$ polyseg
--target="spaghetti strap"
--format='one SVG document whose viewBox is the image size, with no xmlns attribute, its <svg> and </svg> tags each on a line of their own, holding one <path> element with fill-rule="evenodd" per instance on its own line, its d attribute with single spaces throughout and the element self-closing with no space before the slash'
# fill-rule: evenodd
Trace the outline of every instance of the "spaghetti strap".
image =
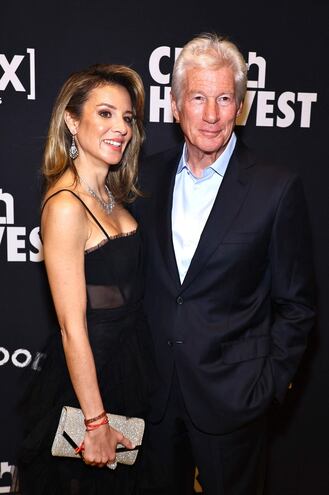
<svg viewBox="0 0 329 495">
<path fill-rule="evenodd" d="M 64 191 L 70 192 L 73 195 L 80 201 L 90 215 L 101 230 L 105 235 L 108 240 L 110 240 L 110 237 L 104 228 L 84 202 L 76 193 L 69 189 L 62 189 L 58 191 L 57 191 L 48 197 L 44 203 L 43 203 L 41 211 L 41 217 L 46 204 L 51 198 Z"/>
</svg>

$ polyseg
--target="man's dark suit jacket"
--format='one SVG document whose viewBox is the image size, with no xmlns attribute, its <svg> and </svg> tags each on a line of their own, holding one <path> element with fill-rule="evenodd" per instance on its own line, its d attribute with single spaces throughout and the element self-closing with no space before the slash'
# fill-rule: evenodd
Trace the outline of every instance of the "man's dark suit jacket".
<svg viewBox="0 0 329 495">
<path fill-rule="evenodd" d="M 173 247 L 171 224 L 172 197 L 176 170 L 181 156 L 182 148 L 155 155 L 147 159 L 142 167 L 140 185 L 145 196 L 135 202 L 133 212 L 139 223 L 145 243 L 146 284 L 145 307 L 151 330 L 159 372 L 153 399 L 151 421 L 159 421 L 164 414 L 175 364 L 187 409 L 195 425 L 204 432 L 223 433 L 231 431 L 262 415 L 275 399 L 282 400 L 295 373 L 307 343 L 307 335 L 312 326 L 314 314 L 311 252 L 307 213 L 301 182 L 295 174 L 281 168 L 260 163 L 243 145 L 237 143 L 184 282 L 180 283 Z"/>
</svg>

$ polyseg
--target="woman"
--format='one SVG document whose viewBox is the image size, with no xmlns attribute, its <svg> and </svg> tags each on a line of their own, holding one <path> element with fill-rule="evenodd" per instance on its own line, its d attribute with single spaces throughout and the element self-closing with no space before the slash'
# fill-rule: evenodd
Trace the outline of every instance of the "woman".
<svg viewBox="0 0 329 495">
<path fill-rule="evenodd" d="M 135 220 L 123 206 L 138 194 L 135 184 L 139 149 L 143 138 L 142 124 L 144 97 L 143 83 L 137 73 L 128 67 L 116 65 L 96 65 L 85 71 L 73 74 L 65 83 L 54 106 L 44 155 L 43 172 L 47 186 L 42 209 L 41 230 L 47 274 L 60 329 L 54 336 L 47 352 L 48 359 L 29 398 L 28 419 L 28 434 L 24 442 L 20 465 L 21 488 L 24 495 L 58 494 L 62 495 L 127 494 L 136 493 L 137 487 L 139 457 L 135 466 L 116 465 L 115 449 L 118 443 L 133 449 L 131 442 L 107 423 L 104 411 L 130 416 L 145 416 L 147 391 L 145 383 L 146 349 L 145 327 L 141 310 L 142 282 L 141 250 L 139 232 Z M 63 404 L 81 408 L 88 425 L 84 440 L 83 461 L 51 457 L 50 450 Z"/>
</svg>

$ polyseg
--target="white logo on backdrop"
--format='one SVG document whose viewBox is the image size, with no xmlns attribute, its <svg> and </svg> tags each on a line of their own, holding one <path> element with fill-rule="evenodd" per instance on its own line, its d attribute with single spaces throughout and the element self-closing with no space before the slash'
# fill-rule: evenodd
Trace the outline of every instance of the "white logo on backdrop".
<svg viewBox="0 0 329 495">
<path fill-rule="evenodd" d="M 3 73 L 0 72 L 0 91 L 5 91 L 10 84 L 16 92 L 23 92 L 27 93 L 27 100 L 36 100 L 35 87 L 35 49 L 31 48 L 26 48 L 27 55 L 14 55 L 9 61 L 5 54 L 0 53 L 0 67 Z M 19 69 L 25 69 L 24 73 L 25 75 L 23 82 L 17 73 Z M 0 105 L 3 101 L 3 95 L 0 99 Z"/>
<path fill-rule="evenodd" d="M 311 92 L 285 91 L 281 93 L 265 90 L 266 72 L 266 60 L 255 52 L 248 52 L 248 65 L 249 69 L 256 65 L 259 77 L 255 80 L 248 80 L 246 96 L 243 111 L 237 121 L 238 125 L 244 126 L 247 122 L 253 107 L 255 108 L 255 126 L 260 127 L 290 127 L 293 123 L 302 128 L 309 128 L 311 124 L 311 116 L 312 104 L 317 101 L 317 93 Z M 150 109 L 149 116 L 150 122 L 173 122 L 170 100 L 170 72 L 162 71 L 162 67 L 168 60 L 172 67 L 182 48 L 172 48 L 168 46 L 160 46 L 153 51 L 149 59 L 149 71 L 152 78 L 158 85 L 150 85 Z"/>
<path fill-rule="evenodd" d="M 16 473 L 16 466 L 12 465 L 11 465 L 7 462 L 0 462 L 0 494 L 5 493 L 17 493 L 17 491 L 16 490 L 12 491 L 10 486 Z M 4 483 L 8 483 L 8 485 L 4 486 L 3 485 Z"/>
<path fill-rule="evenodd" d="M 43 259 L 41 242 L 39 236 L 39 227 L 35 227 L 28 234 L 26 226 L 14 226 L 14 199 L 12 195 L 4 192 L 0 188 L 0 254 L 6 245 L 7 251 L 7 261 L 12 262 L 23 262 L 28 261 L 37 262 Z M 5 206 L 5 215 L 1 217 L 3 210 L 3 202 Z"/>
<path fill-rule="evenodd" d="M 45 353 L 37 352 L 33 354 L 27 349 L 17 349 L 11 352 L 5 347 L 0 347 L 0 366 L 11 364 L 19 368 L 24 368 L 30 366 L 33 370 L 37 371 L 41 371 L 41 362 L 45 356 Z"/>
</svg>

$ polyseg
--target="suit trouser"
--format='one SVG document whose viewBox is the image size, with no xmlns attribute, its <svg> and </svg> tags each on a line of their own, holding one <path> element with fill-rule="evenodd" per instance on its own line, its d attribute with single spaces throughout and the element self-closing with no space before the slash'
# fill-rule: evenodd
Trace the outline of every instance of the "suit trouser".
<svg viewBox="0 0 329 495">
<path fill-rule="evenodd" d="M 191 495 L 193 492 L 195 464 L 198 468 L 199 474 L 198 479 L 205 495 L 262 495 L 265 475 L 267 424 L 265 416 L 233 432 L 221 435 L 205 433 L 196 428 L 189 416 L 185 406 L 180 386 L 176 372 L 174 372 L 171 390 L 166 410 L 163 419 L 158 423 L 148 425 L 145 441 L 145 448 L 147 459 L 146 471 L 148 480 L 147 488 L 142 492 L 146 495 Z"/>
</svg>

